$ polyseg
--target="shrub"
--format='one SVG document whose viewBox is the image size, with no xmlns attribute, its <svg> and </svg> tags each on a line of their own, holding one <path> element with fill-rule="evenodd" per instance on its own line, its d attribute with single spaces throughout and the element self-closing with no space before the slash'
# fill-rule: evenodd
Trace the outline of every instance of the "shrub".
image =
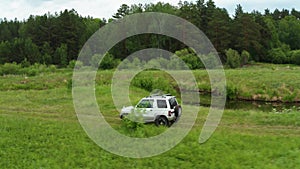
<svg viewBox="0 0 300 169">
<path fill-rule="evenodd" d="M 268 56 L 270 59 L 272 63 L 279 64 L 285 63 L 287 62 L 287 58 L 285 53 L 284 52 L 281 48 L 273 48 L 275 49 L 271 49 L 268 53 Z"/>
<path fill-rule="evenodd" d="M 128 115 L 123 118 L 122 123 L 121 129 L 126 133 L 130 133 L 131 136 L 138 137 L 143 137 L 145 136 L 144 127 L 145 127 L 143 122 L 143 118 L 142 114 L 146 112 L 136 110 L 132 110 L 132 112 Z"/>
<path fill-rule="evenodd" d="M 71 60 L 68 65 L 68 68 L 73 69 L 74 69 L 74 68 L 76 64 L 76 60 Z"/>
<path fill-rule="evenodd" d="M 237 51 L 230 48 L 231 49 L 226 50 L 226 52 L 225 53 L 227 58 L 226 65 L 230 67 L 231 68 L 236 68 L 240 67 L 240 59 L 241 61 L 239 53 Z"/>
<path fill-rule="evenodd" d="M 90 63 L 94 68 L 98 68 L 99 65 L 99 68 L 103 70 L 116 68 L 119 65 L 120 61 L 120 60 L 113 58 L 115 57 L 111 54 L 107 53 L 103 56 L 99 54 L 97 54 L 93 55 Z M 101 58 L 102 58 L 100 65 L 99 63 Z"/>
<path fill-rule="evenodd" d="M 195 69 L 199 69 L 204 67 L 203 63 L 202 62 L 194 52 L 192 52 L 188 49 L 183 49 L 179 51 L 176 51 L 175 53 L 176 55 L 185 62 L 185 63 L 189 68 L 194 70 Z"/>
<path fill-rule="evenodd" d="M 250 58 L 250 53 L 244 50 L 243 50 L 241 54 L 241 64 L 244 65 L 248 64 L 248 62 Z"/>
<path fill-rule="evenodd" d="M 300 65 L 300 50 L 295 50 L 297 51 L 292 51 L 292 56 L 291 57 L 292 63 L 299 65 Z"/>
<path fill-rule="evenodd" d="M 173 55 L 172 57 L 171 55 L 170 62 L 168 65 L 168 69 L 173 70 L 182 70 L 187 69 L 187 67 L 184 63 L 184 61 L 183 61 L 175 55 Z"/>
<path fill-rule="evenodd" d="M 205 67 L 207 69 L 212 69 L 219 68 L 217 67 L 221 65 L 221 63 L 216 59 L 220 59 L 218 58 L 219 56 L 215 53 L 212 52 L 206 55 L 202 55 L 201 57 L 203 61 L 203 64 L 201 61 L 202 67 L 203 68 Z"/>
<path fill-rule="evenodd" d="M 68 68 L 73 69 L 76 67 L 76 69 L 79 69 L 83 67 L 83 63 L 81 61 L 71 60 L 68 65 Z"/>
<path fill-rule="evenodd" d="M 160 69 L 161 68 L 161 64 L 159 60 L 157 59 L 152 59 L 148 61 L 145 65 L 145 69 L 153 69 L 151 70 Z"/>
<path fill-rule="evenodd" d="M 28 76 L 35 76 L 40 72 L 38 70 L 32 67 L 27 67 L 29 68 L 24 68 L 20 70 L 20 74 L 26 74 Z"/>
<path fill-rule="evenodd" d="M 35 76 L 42 72 L 55 72 L 57 69 L 55 65 L 45 66 L 47 65 L 43 64 L 35 63 L 35 64 L 28 67 L 22 67 L 22 64 L 11 63 L 7 63 L 1 66 L 0 67 L 0 74 L 1 76 L 6 75 L 20 75 Z"/>
<path fill-rule="evenodd" d="M 124 59 L 120 64 L 118 67 L 119 70 L 125 69 L 129 69 L 131 66 L 132 65 L 128 59 Z"/>
<path fill-rule="evenodd" d="M 108 53 L 103 57 L 103 60 L 102 58 L 101 62 L 99 66 L 100 69 L 105 69 L 103 70 L 107 69 L 111 69 L 115 68 L 118 64 L 117 60 L 114 59 L 113 55 L 112 55 Z"/>
<path fill-rule="evenodd" d="M 27 59 L 26 57 L 21 63 L 21 65 L 23 68 L 26 67 L 30 67 L 31 64 L 30 63 Z"/>
<path fill-rule="evenodd" d="M 135 68 L 142 68 L 144 66 L 140 60 L 139 58 L 135 57 L 132 62 L 132 66 Z"/>
<path fill-rule="evenodd" d="M 15 62 L 13 63 L 6 63 L 2 66 L 1 70 L 2 69 L 1 71 L 2 75 L 6 75 L 11 74 L 16 75 L 20 73 L 21 66 L 19 64 L 18 66 Z"/>
<path fill-rule="evenodd" d="M 90 63 L 91 66 L 95 68 L 98 68 L 99 64 L 99 62 L 102 56 L 100 54 L 96 54 L 92 56 Z"/>
<path fill-rule="evenodd" d="M 132 82 L 133 86 L 134 86 L 144 89 L 148 91 L 152 91 L 153 89 L 153 83 L 154 83 L 152 79 L 152 77 L 135 77 Z"/>
<path fill-rule="evenodd" d="M 297 93 L 295 92 L 291 94 L 289 94 L 283 97 L 283 101 L 288 102 L 293 102 L 295 99 L 297 95 Z"/>
<path fill-rule="evenodd" d="M 238 95 L 238 91 L 236 87 L 235 86 L 231 84 L 227 84 L 226 89 L 226 94 L 228 99 L 236 99 Z"/>
<path fill-rule="evenodd" d="M 155 89 L 160 89 L 158 90 L 162 91 L 166 93 L 169 93 L 174 95 L 176 94 L 176 90 L 174 89 L 172 85 L 170 85 L 170 82 L 168 78 L 159 77 L 158 79 L 154 80 L 154 82 L 153 82 L 151 91 L 153 91 Z"/>
<path fill-rule="evenodd" d="M 79 61 L 77 61 L 75 67 L 77 69 L 79 69 L 83 67 L 83 62 Z"/>
<path fill-rule="evenodd" d="M 157 90 L 162 91 L 165 93 L 169 93 L 174 95 L 177 93 L 176 90 L 178 88 L 177 84 L 173 78 L 169 78 L 171 77 L 169 75 L 163 76 L 155 76 L 153 72 L 147 71 L 147 73 L 146 74 L 142 73 L 135 76 L 133 80 L 131 81 L 131 85 L 135 86 L 136 87 L 141 88 L 147 91 L 152 92 L 154 91 L 152 90 L 159 89 Z M 145 76 L 146 75 L 148 76 Z"/>
<path fill-rule="evenodd" d="M 57 68 L 55 65 L 50 65 L 49 68 L 50 72 L 56 72 Z"/>
<path fill-rule="evenodd" d="M 31 66 L 30 67 L 30 68 L 35 69 L 41 72 L 46 72 L 48 68 L 47 65 L 43 64 L 36 63 Z"/>
</svg>

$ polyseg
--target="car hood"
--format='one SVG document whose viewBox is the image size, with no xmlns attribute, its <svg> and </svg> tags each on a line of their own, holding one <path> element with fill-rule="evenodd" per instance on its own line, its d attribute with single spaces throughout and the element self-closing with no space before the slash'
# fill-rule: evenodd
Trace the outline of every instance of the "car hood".
<svg viewBox="0 0 300 169">
<path fill-rule="evenodd" d="M 129 106 L 127 107 L 123 107 L 121 110 L 121 114 L 127 113 L 131 113 L 134 108 L 133 106 Z"/>
</svg>

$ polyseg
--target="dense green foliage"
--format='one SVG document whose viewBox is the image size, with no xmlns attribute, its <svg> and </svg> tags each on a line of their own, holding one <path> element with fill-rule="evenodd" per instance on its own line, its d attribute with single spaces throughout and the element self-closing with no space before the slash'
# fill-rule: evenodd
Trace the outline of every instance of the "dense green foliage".
<svg viewBox="0 0 300 169">
<path fill-rule="evenodd" d="M 56 66 L 53 65 L 49 66 L 44 65 L 35 63 L 36 64 L 25 66 L 23 65 L 26 63 L 20 64 L 16 64 L 15 62 L 13 63 L 5 63 L 4 65 L 0 66 L 0 74 L 1 76 L 8 75 L 20 75 L 31 76 L 35 76 L 41 73 L 46 72 L 53 72 L 57 71 Z"/>
<path fill-rule="evenodd" d="M 198 0 L 195 2 L 180 1 L 177 7 L 166 3 L 159 2 L 155 4 L 135 5 L 130 6 L 123 4 L 112 17 L 109 21 L 110 22 L 117 20 L 131 14 L 145 12 L 162 12 L 172 14 L 183 18 L 191 22 L 203 31 L 208 37 L 219 53 L 221 59 L 225 64 L 227 60 L 226 50 L 231 48 L 241 54 L 244 51 L 250 52 L 251 60 L 262 62 L 277 63 L 292 63 L 299 64 L 299 56 L 291 56 L 292 51 L 300 49 L 300 12 L 294 9 L 290 11 L 285 9 L 281 10 L 276 9 L 272 12 L 266 9 L 263 14 L 256 11 L 250 13 L 244 12 L 242 6 L 238 5 L 234 16 L 230 17 L 226 9 L 218 8 L 212 0 Z M 66 10 L 59 13 L 51 14 L 47 14 L 40 16 L 30 16 L 27 20 L 21 21 L 15 20 L 9 21 L 4 18 L 0 20 L 0 64 L 16 62 L 20 63 L 26 60 L 31 64 L 38 63 L 49 65 L 54 64 L 62 67 L 66 67 L 70 61 L 76 59 L 80 50 L 89 37 L 101 27 L 108 23 L 105 19 L 97 19 L 89 17 L 82 17 L 74 10 Z M 120 42 L 108 52 L 116 59 L 123 59 L 134 52 L 146 48 L 159 48 L 174 52 L 184 49 L 186 46 L 177 40 L 161 35 L 147 34 L 143 34 L 127 38 Z M 186 53 L 183 60 L 187 62 L 191 69 L 197 69 L 202 67 L 202 63 L 197 61 L 192 54 Z M 111 63 L 103 67 L 110 68 L 115 65 Z M 246 64 L 244 59 L 240 65 Z M 91 63 L 83 63 L 86 65 Z"/>
<path fill-rule="evenodd" d="M 7 21 L 6 19 L 2 19 L 0 25 L 0 63 L 13 62 L 19 63 L 26 59 L 32 64 L 34 63 L 53 64 L 65 67 L 71 60 L 77 59 L 78 54 L 85 41 L 107 21 L 104 20 L 80 17 L 75 10 L 66 10 L 54 15 L 48 13 L 42 16 L 31 16 L 25 21 Z"/>
</svg>

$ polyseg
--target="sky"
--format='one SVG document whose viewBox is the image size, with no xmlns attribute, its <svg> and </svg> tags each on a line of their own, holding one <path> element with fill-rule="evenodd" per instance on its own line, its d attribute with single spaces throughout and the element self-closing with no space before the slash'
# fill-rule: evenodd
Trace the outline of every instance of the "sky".
<svg viewBox="0 0 300 169">
<path fill-rule="evenodd" d="M 85 16 L 91 16 L 95 18 L 104 18 L 109 19 L 117 10 L 123 3 L 128 5 L 135 4 L 156 3 L 160 1 L 174 5 L 178 4 L 179 0 L 0 0 L 0 18 L 6 18 L 10 20 L 16 18 L 19 20 L 27 19 L 31 15 L 42 15 L 49 12 L 53 14 L 55 12 L 59 12 L 65 9 L 75 9 L 80 15 Z M 300 12 L 300 5 L 299 0 L 214 0 L 216 6 L 222 8 L 226 8 L 231 16 L 233 15 L 237 4 L 241 4 L 244 10 L 245 11 L 250 12 L 255 9 L 261 12 L 268 8 L 272 11 L 277 8 L 281 10 L 282 8 L 289 9 L 294 8 Z M 194 2 L 197 0 L 187 0 Z"/>
</svg>

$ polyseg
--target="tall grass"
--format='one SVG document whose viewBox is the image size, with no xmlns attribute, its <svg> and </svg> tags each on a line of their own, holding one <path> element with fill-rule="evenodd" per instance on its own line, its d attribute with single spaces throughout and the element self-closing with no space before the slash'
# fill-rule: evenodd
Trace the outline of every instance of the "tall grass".
<svg viewBox="0 0 300 169">
<path fill-rule="evenodd" d="M 284 65 L 259 64 L 237 69 L 225 69 L 227 88 L 227 98 L 232 99 L 238 99 L 249 100 L 289 102 L 300 101 L 300 67 L 289 65 L 291 66 Z M 50 89 L 67 86 L 71 88 L 72 69 L 58 69 L 49 67 L 45 67 L 37 64 L 32 67 L 24 68 L 20 68 L 15 64 L 11 64 L 8 66 L 6 65 L 0 66 L 0 72 L 4 70 L 9 72 L 18 71 L 17 75 L 5 75 L 0 78 L 0 90 L 28 90 L 36 89 L 40 90 L 45 89 Z M 174 79 L 168 74 L 161 71 L 156 71 L 152 70 L 140 72 L 131 82 L 131 86 L 141 88 L 149 92 L 153 91 L 155 89 L 159 89 L 166 93 L 170 93 L 174 95 L 180 94 L 178 85 Z M 211 92 L 210 82 L 207 72 L 204 70 L 195 70 L 193 73 L 196 79 L 198 87 L 200 92 L 207 93 Z M 113 70 L 99 72 L 96 77 L 96 85 L 111 85 L 111 81 L 113 74 Z M 27 69 L 37 73 L 31 74 L 35 76 L 29 76 L 25 73 L 21 72 Z"/>
<path fill-rule="evenodd" d="M 267 113 L 257 111 L 225 110 L 223 117 L 219 126 L 207 143 L 201 145 L 198 143 L 199 135 L 209 109 L 202 107 L 198 115 L 194 128 L 178 145 L 169 151 L 154 157 L 142 159 L 133 159 L 117 156 L 102 149 L 90 140 L 79 124 L 73 106 L 71 92 L 64 86 L 58 86 L 57 88 L 40 90 L 20 90 L 0 91 L 0 136 L 0 164 L 1 168 L 219 168 L 299 168 L 300 164 L 299 135 L 299 110 L 292 110 L 281 114 L 276 111 Z M 128 128 L 124 128 L 116 110 L 112 104 L 109 85 L 101 85 L 96 88 L 96 95 L 101 111 L 109 123 L 121 133 L 134 137 L 148 137 L 163 132 L 165 128 L 158 128 L 153 124 L 144 124 L 140 129 L 129 132 Z M 136 100 L 147 91 L 132 87 L 130 97 Z M 11 76 L 11 82 L 16 77 Z"/>
</svg>

